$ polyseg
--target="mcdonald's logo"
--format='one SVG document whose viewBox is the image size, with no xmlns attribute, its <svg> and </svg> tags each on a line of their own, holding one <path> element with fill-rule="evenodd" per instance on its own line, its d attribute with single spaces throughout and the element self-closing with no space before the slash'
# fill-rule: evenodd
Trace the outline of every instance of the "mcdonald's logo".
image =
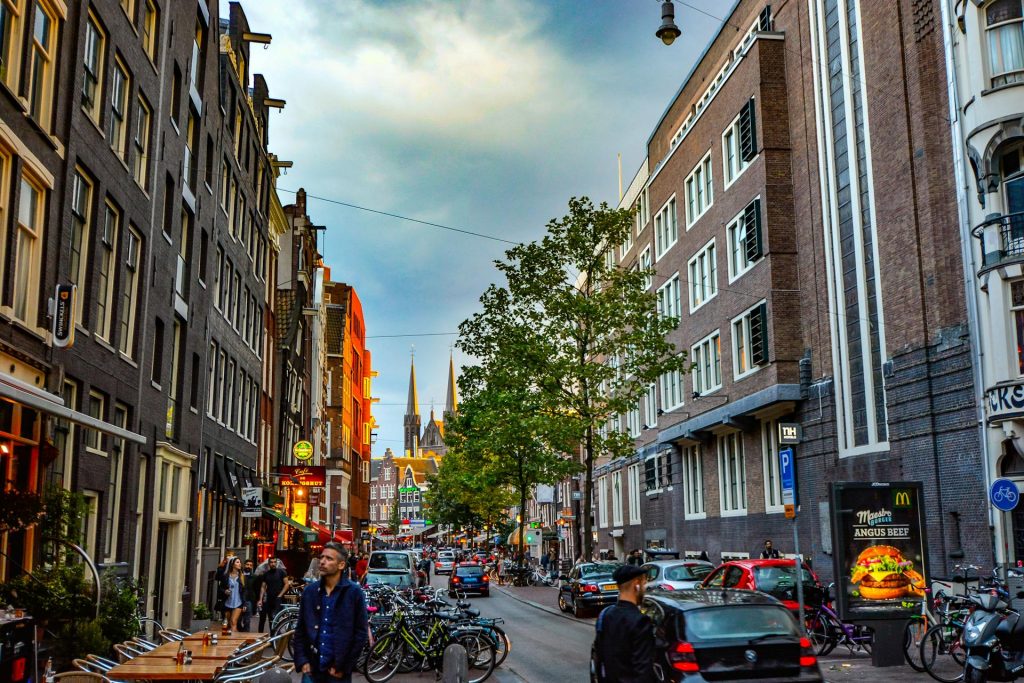
<svg viewBox="0 0 1024 683">
<path fill-rule="evenodd" d="M 897 509 L 906 509 L 912 507 L 912 495 L 910 490 L 894 490 L 894 501 L 893 506 Z"/>
</svg>

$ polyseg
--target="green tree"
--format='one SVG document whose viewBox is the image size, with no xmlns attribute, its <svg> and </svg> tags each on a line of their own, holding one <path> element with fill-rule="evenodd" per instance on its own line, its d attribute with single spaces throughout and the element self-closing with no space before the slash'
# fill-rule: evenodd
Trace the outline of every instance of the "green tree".
<svg viewBox="0 0 1024 683">
<path fill-rule="evenodd" d="M 397 538 L 401 521 L 400 509 L 398 504 L 399 500 L 399 494 L 396 487 L 396 492 L 391 502 L 389 518 L 389 523 L 392 535 Z"/>
<path fill-rule="evenodd" d="M 454 447 L 455 441 L 454 426 L 450 421 L 446 437 L 450 448 L 442 461 L 437 474 L 428 476 L 428 488 L 424 495 L 425 505 L 429 508 L 431 521 L 451 527 L 466 527 L 477 529 L 497 523 L 503 516 L 504 510 L 514 502 L 508 486 L 493 480 L 490 472 L 483 471 L 462 452 Z"/>
<path fill-rule="evenodd" d="M 633 441 L 626 434 L 600 429 L 616 416 L 635 408 L 649 385 L 666 372 L 688 370 L 685 352 L 679 352 L 665 337 L 678 326 L 678 318 L 657 315 L 656 295 L 651 291 L 654 272 L 618 267 L 610 256 L 627 238 L 635 220 L 630 210 L 611 209 L 603 202 L 597 209 L 587 198 L 572 198 L 567 216 L 548 223 L 546 235 L 538 241 L 512 247 L 496 265 L 506 281 L 506 286 L 492 285 L 481 295 L 482 310 L 461 324 L 459 348 L 480 360 L 481 383 L 490 384 L 492 378 L 514 377 L 518 392 L 502 406 L 517 434 L 525 434 L 551 451 L 580 452 L 585 472 L 582 547 L 588 557 L 592 552 L 591 517 L 594 459 L 603 452 L 618 458 L 633 452 Z M 516 457 L 524 451 L 518 448 L 505 451 Z"/>
</svg>

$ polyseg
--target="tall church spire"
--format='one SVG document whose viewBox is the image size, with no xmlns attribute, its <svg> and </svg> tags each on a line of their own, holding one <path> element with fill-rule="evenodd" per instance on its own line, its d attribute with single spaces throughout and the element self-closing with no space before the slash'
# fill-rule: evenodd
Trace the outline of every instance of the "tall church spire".
<svg viewBox="0 0 1024 683">
<path fill-rule="evenodd" d="M 450 355 L 449 373 L 446 404 L 443 416 L 445 422 L 458 411 L 458 405 L 457 390 L 453 356 Z"/>
<path fill-rule="evenodd" d="M 418 403 L 415 372 L 414 357 L 414 352 L 411 364 L 408 397 L 407 410 L 404 418 L 405 436 L 405 449 L 408 457 L 417 457 L 419 449 L 419 444 L 421 429 L 421 421 L 418 409 Z"/>
</svg>

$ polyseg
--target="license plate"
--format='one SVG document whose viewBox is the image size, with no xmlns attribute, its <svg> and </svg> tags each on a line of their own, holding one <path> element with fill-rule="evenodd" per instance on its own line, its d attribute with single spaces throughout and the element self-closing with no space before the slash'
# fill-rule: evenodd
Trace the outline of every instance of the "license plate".
<svg viewBox="0 0 1024 683">
<path fill-rule="evenodd" d="M 601 587 L 602 590 L 607 591 L 617 591 L 618 589 L 617 584 L 613 583 L 603 584 Z"/>
</svg>

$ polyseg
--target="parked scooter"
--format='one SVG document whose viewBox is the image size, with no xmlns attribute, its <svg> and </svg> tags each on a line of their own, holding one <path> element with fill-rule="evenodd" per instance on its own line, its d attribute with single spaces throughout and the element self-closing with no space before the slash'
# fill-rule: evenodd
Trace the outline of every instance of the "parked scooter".
<svg viewBox="0 0 1024 683">
<path fill-rule="evenodd" d="M 964 675 L 964 683 L 984 683 L 988 681 L 1011 681 L 1024 677 L 1024 620 L 1019 612 L 1011 608 L 1008 602 L 1009 598 L 1004 591 L 994 589 L 969 597 L 975 608 L 965 624 L 962 639 L 962 643 L 966 656 Z"/>
</svg>

